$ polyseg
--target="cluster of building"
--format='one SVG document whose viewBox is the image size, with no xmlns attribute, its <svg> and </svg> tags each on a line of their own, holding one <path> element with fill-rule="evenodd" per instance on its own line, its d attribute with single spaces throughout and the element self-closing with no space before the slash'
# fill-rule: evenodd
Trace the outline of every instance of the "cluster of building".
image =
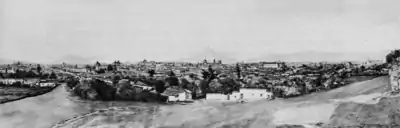
<svg viewBox="0 0 400 128">
<path fill-rule="evenodd" d="M 25 64 L 18 62 L 16 62 L 16 63 L 4 65 L 0 65 L 0 85 L 5 86 L 12 86 L 14 85 L 32 87 L 52 87 L 56 86 L 56 80 L 39 79 L 41 73 L 42 74 L 50 74 L 52 70 L 50 70 L 44 66 L 41 66 L 37 64 Z M 20 73 L 25 74 L 24 76 L 27 76 L 21 78 L 22 75 L 15 75 Z M 6 76 L 10 76 L 12 73 L 14 77 L 8 77 Z"/>
<path fill-rule="evenodd" d="M 173 62 L 163 62 L 147 61 L 145 60 L 136 64 L 103 64 L 97 63 L 92 66 L 84 65 L 68 65 L 64 64 L 59 66 L 53 65 L 53 68 L 62 70 L 90 78 L 95 78 L 100 79 L 108 83 L 112 83 L 112 77 L 117 75 L 126 76 L 135 76 L 137 77 L 149 75 L 147 71 L 151 69 L 155 71 L 154 78 L 165 78 L 168 72 L 174 72 L 178 78 L 185 78 L 189 75 L 193 75 L 198 76 L 192 79 L 201 80 L 201 71 L 211 68 L 218 74 L 224 74 L 240 81 L 241 87 L 239 90 L 228 94 L 212 93 L 208 93 L 204 96 L 206 100 L 234 101 L 243 100 L 249 100 L 272 99 L 275 97 L 271 89 L 281 89 L 288 93 L 299 94 L 299 80 L 308 85 L 320 76 L 330 79 L 336 75 L 345 72 L 351 72 L 355 69 L 365 66 L 377 65 L 383 63 L 379 61 L 370 61 L 363 63 L 350 62 L 336 63 L 285 63 L 280 61 L 274 62 L 253 62 L 233 64 L 223 64 L 221 60 L 214 60 L 210 62 L 205 59 L 201 62 L 195 63 Z M 167 96 L 169 102 L 180 101 L 189 101 L 193 100 L 192 93 L 198 93 L 185 89 L 167 89 L 162 95 Z M 326 80 L 326 85 L 340 83 L 340 81 L 330 80 Z M 240 65 L 241 74 L 237 75 L 237 65 Z M 96 70 L 106 70 L 106 73 L 97 73 Z M 136 85 L 138 83 L 131 83 L 132 85 Z M 111 65 L 113 70 L 109 70 Z"/>
<path fill-rule="evenodd" d="M 233 101 L 252 100 L 269 99 L 273 99 L 273 93 L 264 89 L 256 89 L 242 88 L 237 92 L 233 92 L 232 94 L 228 94 L 210 93 L 206 94 L 206 100 L 211 100 L 228 101 Z"/>
<path fill-rule="evenodd" d="M 257 89 L 241 88 L 240 90 L 236 92 L 236 91 L 230 94 L 212 93 L 207 93 L 205 97 L 205 100 L 224 101 L 242 101 L 263 100 L 272 100 L 274 97 L 272 92 L 268 91 L 265 89 Z M 168 98 L 167 102 L 184 102 L 193 101 L 192 93 L 194 93 L 189 90 L 183 89 L 169 89 L 164 92 L 163 95 L 168 96 Z"/>
<path fill-rule="evenodd" d="M 0 85 L 6 86 L 10 86 L 19 84 L 21 86 L 36 87 L 55 87 L 57 83 L 56 81 L 52 80 L 48 80 L 32 79 L 22 79 L 6 78 L 0 78 Z"/>
</svg>

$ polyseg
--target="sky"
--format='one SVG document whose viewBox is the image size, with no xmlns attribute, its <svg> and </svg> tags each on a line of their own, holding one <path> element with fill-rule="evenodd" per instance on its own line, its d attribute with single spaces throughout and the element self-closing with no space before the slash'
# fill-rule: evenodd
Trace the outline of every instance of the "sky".
<svg viewBox="0 0 400 128">
<path fill-rule="evenodd" d="M 0 0 L 0 58 L 42 62 L 47 62 L 68 56 L 75 56 L 105 60 L 113 60 L 136 61 L 144 58 L 156 60 L 173 60 L 182 58 L 208 47 L 221 52 L 227 52 L 237 55 L 241 60 L 262 54 L 275 53 L 290 53 L 310 51 L 337 52 L 368 52 L 400 48 L 400 0 L 394 0 L 167 0 L 29 0 Z"/>
</svg>

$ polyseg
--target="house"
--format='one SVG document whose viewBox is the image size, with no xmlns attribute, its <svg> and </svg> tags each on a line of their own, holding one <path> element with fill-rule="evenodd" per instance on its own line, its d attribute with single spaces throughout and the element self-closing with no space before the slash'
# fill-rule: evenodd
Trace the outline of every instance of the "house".
<svg viewBox="0 0 400 128">
<path fill-rule="evenodd" d="M 39 87 L 52 87 L 56 86 L 56 83 L 51 81 L 41 81 L 39 82 L 38 83 Z"/>
<path fill-rule="evenodd" d="M 162 64 L 157 64 L 155 70 L 158 71 L 162 70 L 166 70 L 166 67 Z"/>
<path fill-rule="evenodd" d="M 3 68 L 5 69 L 0 69 L 0 73 L 16 73 L 16 69 L 12 68 Z"/>
<path fill-rule="evenodd" d="M 32 79 L 26 79 L 24 80 L 24 84 L 31 85 L 29 86 L 33 86 L 40 81 L 39 80 L 39 79 L 34 78 Z"/>
<path fill-rule="evenodd" d="M 166 89 L 162 95 L 169 97 L 167 98 L 167 102 L 183 102 L 192 101 L 193 99 L 192 100 L 192 95 L 191 91 L 185 89 L 177 88 L 168 88 L 167 91 Z"/>
<path fill-rule="evenodd" d="M 0 83 L 8 85 L 15 84 L 13 83 L 19 82 L 23 84 L 24 82 L 24 80 L 22 79 L 14 79 L 10 78 L 12 79 L 0 79 Z"/>
<path fill-rule="evenodd" d="M 89 71 L 85 68 L 73 68 L 69 70 L 70 72 L 77 73 L 85 73 Z"/>
<path fill-rule="evenodd" d="M 180 76 L 182 71 L 180 70 L 174 70 L 173 73 L 174 71 L 175 75 Z"/>
<path fill-rule="evenodd" d="M 251 89 L 243 88 L 239 90 L 239 94 L 241 99 L 246 100 L 250 100 L 267 99 L 272 99 L 273 94 L 270 92 L 269 92 L 265 89 Z"/>
<path fill-rule="evenodd" d="M 283 65 L 281 63 L 277 62 L 263 62 L 262 64 L 264 68 L 279 68 Z"/>
<path fill-rule="evenodd" d="M 242 99 L 241 94 L 238 92 L 233 92 L 232 94 L 228 95 L 228 99 L 227 100 L 233 101 L 237 101 L 241 99 Z"/>
<path fill-rule="evenodd" d="M 273 94 L 265 89 L 247 89 L 243 88 L 238 92 L 233 92 L 233 93 L 228 95 L 216 93 L 207 93 L 206 96 L 206 100 L 212 100 L 229 101 L 248 100 L 256 100 L 267 99 L 271 99 L 273 98 Z"/>
</svg>

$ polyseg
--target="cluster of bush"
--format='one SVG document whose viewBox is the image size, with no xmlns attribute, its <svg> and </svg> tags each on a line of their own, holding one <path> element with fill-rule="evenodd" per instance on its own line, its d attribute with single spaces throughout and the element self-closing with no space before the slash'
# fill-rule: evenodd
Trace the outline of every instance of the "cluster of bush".
<svg viewBox="0 0 400 128">
<path fill-rule="evenodd" d="M 390 53 L 386 55 L 386 62 L 389 63 L 397 62 L 397 58 L 399 58 L 400 56 L 400 49 L 396 49 L 390 52 Z"/>
</svg>

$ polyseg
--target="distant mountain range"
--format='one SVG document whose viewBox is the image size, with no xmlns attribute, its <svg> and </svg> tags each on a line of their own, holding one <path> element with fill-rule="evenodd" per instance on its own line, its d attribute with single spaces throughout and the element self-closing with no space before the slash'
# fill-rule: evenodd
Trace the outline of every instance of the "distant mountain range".
<svg viewBox="0 0 400 128">
<path fill-rule="evenodd" d="M 11 64 L 17 61 L 17 60 L 6 59 L 0 58 L 0 64 Z M 39 64 L 37 63 L 25 61 L 19 61 L 22 63 L 36 64 Z"/>
<path fill-rule="evenodd" d="M 259 56 L 252 58 L 242 60 L 237 58 L 233 53 L 218 52 L 213 49 L 208 47 L 200 51 L 194 53 L 182 59 L 176 60 L 173 62 L 197 62 L 202 61 L 205 56 L 208 61 L 212 61 L 215 57 L 216 60 L 222 60 L 223 63 L 233 63 L 245 61 L 247 62 L 268 61 L 275 61 L 298 62 L 311 62 L 326 61 L 330 62 L 347 61 L 355 61 L 376 60 L 384 60 L 385 56 L 389 51 L 365 52 L 340 53 L 328 52 L 310 51 L 293 53 L 283 54 L 272 54 L 274 53 L 267 54 L 263 54 Z M 96 57 L 83 57 L 75 55 L 68 55 L 55 60 L 49 64 L 60 64 L 64 62 L 71 64 L 93 64 L 97 61 L 104 62 L 100 58 Z M 8 59 L 0 59 L 0 64 L 9 64 L 15 61 Z M 133 62 L 126 61 L 125 63 L 131 63 Z M 30 63 L 28 62 L 20 61 L 23 63 Z"/>
<path fill-rule="evenodd" d="M 278 60 L 292 62 L 298 62 L 313 61 L 311 62 L 320 61 L 336 62 L 341 61 L 355 61 L 374 60 L 383 60 L 388 52 L 388 51 L 367 52 L 359 52 L 343 53 L 325 52 L 311 51 L 307 51 L 305 52 L 301 52 L 285 54 L 273 54 L 261 55 L 261 56 L 250 59 L 247 60 L 250 61 L 256 61 L 260 60 L 265 61 L 276 61 Z"/>
<path fill-rule="evenodd" d="M 295 53 L 279 54 L 275 53 L 263 54 L 259 56 L 252 58 L 241 60 L 236 58 L 233 54 L 218 52 L 210 48 L 207 48 L 202 51 L 196 53 L 191 56 L 184 59 L 178 61 L 184 61 L 195 62 L 202 61 L 206 56 L 208 61 L 214 59 L 212 58 L 221 59 L 225 63 L 232 63 L 244 61 L 248 62 L 267 61 L 275 61 L 298 62 L 317 62 L 324 61 L 331 62 L 350 61 L 354 61 L 377 60 L 384 60 L 385 56 L 389 51 L 366 52 L 337 53 L 333 52 L 327 52 L 311 51 L 299 52 Z"/>
<path fill-rule="evenodd" d="M 75 55 L 66 55 L 68 56 L 60 57 L 62 58 L 55 60 L 57 61 L 52 61 L 51 64 L 60 64 L 64 62 L 68 64 L 93 64 L 99 59 L 96 57 L 83 57 Z"/>
</svg>

